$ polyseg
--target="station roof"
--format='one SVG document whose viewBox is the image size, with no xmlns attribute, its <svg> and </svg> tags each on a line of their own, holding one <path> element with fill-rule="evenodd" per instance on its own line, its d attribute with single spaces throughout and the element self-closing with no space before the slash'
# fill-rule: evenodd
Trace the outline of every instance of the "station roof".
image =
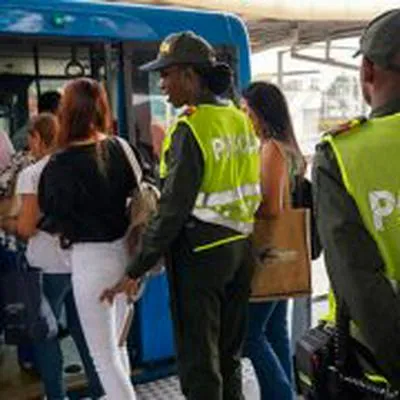
<svg viewBox="0 0 400 400">
<path fill-rule="evenodd" d="M 332 20 L 316 21 L 296 20 L 298 21 L 286 20 L 280 20 L 264 18 L 253 20 L 246 20 L 246 24 L 248 28 L 253 53 L 255 52 L 279 46 L 288 45 L 307 45 L 329 39 L 336 39 L 354 36 L 359 36 L 367 21 L 363 20 L 357 21 L 336 21 Z"/>
<path fill-rule="evenodd" d="M 345 0 L 213 0 L 123 0 L 126 2 L 151 4 L 161 6 L 176 6 L 202 9 L 217 10 L 234 13 L 240 15 L 248 27 L 252 49 L 255 52 L 283 45 L 306 45 L 324 40 L 349 37 L 359 35 L 368 20 L 387 9 L 398 7 L 398 0 Z M 104 0 L 117 3 L 120 0 Z"/>
</svg>

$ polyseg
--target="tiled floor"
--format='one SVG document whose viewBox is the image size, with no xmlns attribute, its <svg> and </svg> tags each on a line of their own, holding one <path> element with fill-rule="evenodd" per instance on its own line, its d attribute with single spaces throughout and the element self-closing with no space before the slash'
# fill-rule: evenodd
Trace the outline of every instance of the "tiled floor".
<svg viewBox="0 0 400 400">
<path fill-rule="evenodd" d="M 175 376 L 142 385 L 135 386 L 138 396 L 138 400 L 185 400 L 181 393 L 178 379 Z M 248 360 L 243 360 L 243 387 L 246 400 L 259 400 L 259 392 L 258 385 L 255 378 L 251 364 Z"/>
<path fill-rule="evenodd" d="M 137 392 L 139 400 L 160 400 L 167 399 L 180 400 L 184 400 L 184 398 L 181 394 L 178 379 L 175 377 L 171 377 L 169 378 L 160 380 L 141 385 L 137 385 L 135 388 Z"/>
</svg>

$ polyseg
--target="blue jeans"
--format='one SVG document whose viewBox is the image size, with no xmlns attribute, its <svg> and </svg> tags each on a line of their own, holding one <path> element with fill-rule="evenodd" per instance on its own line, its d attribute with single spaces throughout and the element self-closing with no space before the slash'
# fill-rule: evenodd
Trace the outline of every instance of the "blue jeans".
<svg viewBox="0 0 400 400">
<path fill-rule="evenodd" d="M 311 296 L 306 296 L 302 297 L 298 297 L 293 299 L 292 321 L 291 334 L 291 350 L 292 356 L 295 356 L 297 342 L 301 339 L 304 334 L 310 329 L 311 325 L 312 315 L 312 311 Z"/>
<path fill-rule="evenodd" d="M 251 360 L 259 383 L 261 394 L 261 400 L 294 400 L 295 396 L 293 384 L 293 368 L 288 335 L 287 320 L 287 300 L 282 300 L 278 301 L 271 301 L 260 303 L 250 303 L 249 308 L 249 323 L 247 336 L 244 349 L 244 355 Z"/>
<path fill-rule="evenodd" d="M 43 274 L 43 291 L 48 300 L 50 305 L 57 320 L 59 320 L 63 304 L 65 308 L 68 328 L 80 354 L 84 367 L 88 381 L 90 395 L 94 398 L 101 397 L 104 393 L 87 346 L 76 309 L 72 290 L 70 274 Z M 63 400 L 66 395 L 66 390 L 63 378 L 63 357 L 58 337 L 50 340 L 35 343 L 34 348 L 35 358 L 45 389 L 47 400 Z"/>
</svg>

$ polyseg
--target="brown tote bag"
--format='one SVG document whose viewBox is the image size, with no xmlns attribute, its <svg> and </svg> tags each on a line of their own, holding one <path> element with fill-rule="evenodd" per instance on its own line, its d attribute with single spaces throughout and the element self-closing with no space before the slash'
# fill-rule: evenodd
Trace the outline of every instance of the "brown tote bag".
<svg viewBox="0 0 400 400">
<path fill-rule="evenodd" d="M 289 190 L 289 176 L 288 178 L 285 192 L 284 207 L 278 215 L 256 219 L 252 239 L 254 255 L 254 272 L 251 287 L 250 301 L 253 302 L 307 295 L 311 294 L 311 262 L 309 222 L 309 210 L 300 208 L 292 209 Z M 285 154 L 279 145 L 282 154 Z"/>
</svg>

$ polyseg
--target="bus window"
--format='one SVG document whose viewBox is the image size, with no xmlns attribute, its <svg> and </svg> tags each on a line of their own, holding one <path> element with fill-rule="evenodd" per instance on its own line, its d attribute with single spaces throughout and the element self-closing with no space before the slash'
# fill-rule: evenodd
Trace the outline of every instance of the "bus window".
<svg viewBox="0 0 400 400">
<path fill-rule="evenodd" d="M 11 131 L 10 130 L 10 124 L 9 115 L 10 111 L 8 106 L 4 105 L 0 105 L 0 131 L 7 132 Z"/>
</svg>

